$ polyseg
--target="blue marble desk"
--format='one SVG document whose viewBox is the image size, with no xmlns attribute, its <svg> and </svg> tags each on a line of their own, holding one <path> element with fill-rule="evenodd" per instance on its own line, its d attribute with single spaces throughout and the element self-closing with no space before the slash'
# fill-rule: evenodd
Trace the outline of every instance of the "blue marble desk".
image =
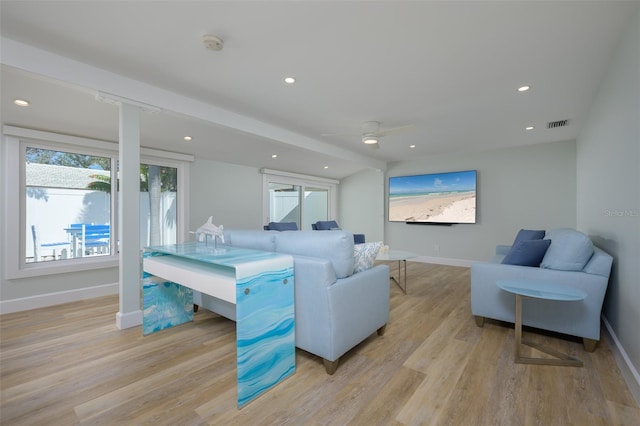
<svg viewBox="0 0 640 426">
<path fill-rule="evenodd" d="M 211 247 L 202 242 L 147 247 L 143 256 L 143 333 L 146 334 L 193 320 L 193 289 L 236 305 L 236 315 L 238 407 L 240 408 L 295 372 L 294 285 L 293 260 L 290 255 L 231 247 Z"/>
</svg>

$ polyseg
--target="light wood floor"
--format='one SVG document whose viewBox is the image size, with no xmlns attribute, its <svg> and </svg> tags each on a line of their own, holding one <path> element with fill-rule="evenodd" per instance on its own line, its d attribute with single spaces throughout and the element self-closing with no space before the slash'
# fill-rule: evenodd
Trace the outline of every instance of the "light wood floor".
<svg viewBox="0 0 640 426">
<path fill-rule="evenodd" d="M 197 312 L 194 322 L 143 338 L 140 327 L 122 331 L 115 327 L 118 298 L 113 296 L 1 316 L 1 425 L 142 425 L 347 425 L 640 425 L 640 412 L 622 378 L 605 339 L 593 353 L 585 353 L 579 340 L 561 336 L 528 333 L 533 339 L 582 358 L 585 368 L 525 365 L 513 364 L 514 329 L 511 325 L 488 321 L 482 329 L 476 326 L 469 308 L 469 269 L 408 262 L 409 294 L 405 295 L 391 282 L 391 318 L 383 338 L 374 334 L 344 357 L 333 377 L 326 374 L 321 360 L 298 349 L 296 374 L 239 411 L 235 406 L 235 324 L 206 311 Z"/>
</svg>

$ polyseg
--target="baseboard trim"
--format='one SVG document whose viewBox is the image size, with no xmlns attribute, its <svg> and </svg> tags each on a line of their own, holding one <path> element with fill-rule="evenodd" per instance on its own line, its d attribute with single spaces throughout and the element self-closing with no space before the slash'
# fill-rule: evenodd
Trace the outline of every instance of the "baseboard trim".
<svg viewBox="0 0 640 426">
<path fill-rule="evenodd" d="M 446 258 L 425 256 L 418 256 L 407 260 L 420 262 L 425 263 L 438 264 L 452 266 L 469 267 L 477 261 L 464 259 Z"/>
<path fill-rule="evenodd" d="M 605 326 L 605 332 L 604 334 L 608 341 L 617 364 L 625 381 L 631 392 L 637 404 L 640 406 L 640 375 L 628 356 L 621 343 L 604 315 L 601 316 L 602 320 Z"/>
<path fill-rule="evenodd" d="M 137 310 L 135 311 L 126 313 L 118 312 L 116 315 L 116 325 L 120 330 L 135 327 L 141 325 L 143 321 L 143 314 L 142 310 Z"/>
<path fill-rule="evenodd" d="M 0 301 L 0 314 L 4 314 L 29 310 L 51 306 L 108 295 L 119 294 L 119 284 L 115 283 L 102 285 L 64 291 L 20 298 Z"/>
</svg>

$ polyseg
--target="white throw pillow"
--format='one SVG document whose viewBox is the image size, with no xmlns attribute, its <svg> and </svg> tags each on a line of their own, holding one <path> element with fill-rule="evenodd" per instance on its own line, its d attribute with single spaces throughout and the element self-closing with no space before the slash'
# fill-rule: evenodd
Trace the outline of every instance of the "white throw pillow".
<svg viewBox="0 0 640 426">
<path fill-rule="evenodd" d="M 357 244 L 354 245 L 354 273 L 360 272 L 368 269 L 372 267 L 375 260 L 380 249 L 382 245 L 382 241 L 369 243 Z"/>
<path fill-rule="evenodd" d="M 549 269 L 569 271 L 581 271 L 592 256 L 594 251 L 593 244 L 589 237 L 585 234 L 576 230 L 567 228 L 560 228 L 552 230 L 546 234 L 545 239 L 550 239 L 551 243 L 541 262 L 540 267 Z"/>
</svg>

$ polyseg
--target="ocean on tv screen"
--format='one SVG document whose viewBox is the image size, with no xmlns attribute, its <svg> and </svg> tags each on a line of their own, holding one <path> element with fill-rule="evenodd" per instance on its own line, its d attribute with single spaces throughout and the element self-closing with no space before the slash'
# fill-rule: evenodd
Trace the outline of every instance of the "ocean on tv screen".
<svg viewBox="0 0 640 426">
<path fill-rule="evenodd" d="M 389 178 L 389 221 L 425 223 L 476 223 L 476 171 L 457 172 L 393 177 Z"/>
</svg>

